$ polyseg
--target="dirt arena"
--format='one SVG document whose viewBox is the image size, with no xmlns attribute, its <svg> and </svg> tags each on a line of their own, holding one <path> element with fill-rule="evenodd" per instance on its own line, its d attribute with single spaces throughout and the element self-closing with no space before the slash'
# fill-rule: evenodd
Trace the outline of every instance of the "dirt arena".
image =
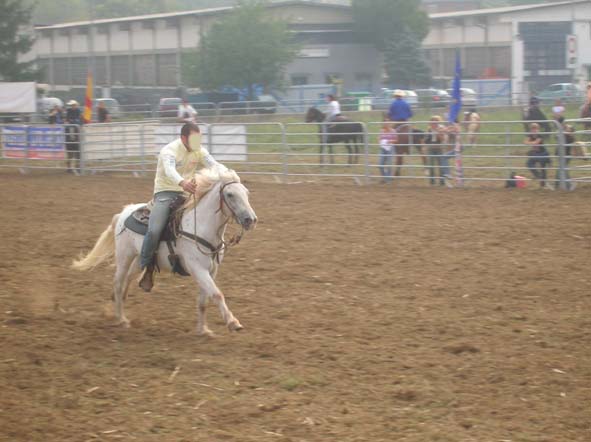
<svg viewBox="0 0 591 442">
<path fill-rule="evenodd" d="M 582 442 L 591 440 L 591 187 L 571 192 L 522 191 L 373 186 L 301 184 L 284 185 L 246 180 L 260 223 L 225 259 L 217 280 L 245 331 L 231 334 L 224 328 L 217 309 L 209 308 L 208 319 L 216 338 L 196 337 L 196 286 L 190 279 L 161 275 L 151 295 L 133 288 L 126 306 L 132 329 L 114 328 L 110 305 L 112 268 L 105 266 L 88 273 L 75 273 L 67 268 L 74 257 L 91 246 L 112 217 L 124 204 L 148 199 L 152 180 L 117 176 L 75 177 L 56 172 L 26 176 L 4 171 L 0 175 L 2 193 L 0 266 L 0 441 L 20 441 L 317 441 Z"/>
</svg>

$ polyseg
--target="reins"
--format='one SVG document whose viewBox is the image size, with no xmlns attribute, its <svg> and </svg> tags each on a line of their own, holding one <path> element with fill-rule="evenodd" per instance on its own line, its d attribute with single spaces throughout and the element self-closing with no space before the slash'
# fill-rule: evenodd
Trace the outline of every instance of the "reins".
<svg viewBox="0 0 591 442">
<path fill-rule="evenodd" d="M 193 222 L 194 226 L 193 233 L 186 232 L 182 230 L 179 231 L 179 234 L 193 240 L 195 243 L 197 249 L 203 254 L 212 257 L 219 265 L 219 254 L 227 249 L 239 243 L 244 233 L 244 227 L 241 226 L 241 231 L 239 234 L 235 235 L 228 241 L 224 241 L 222 232 L 232 218 L 236 218 L 236 214 L 227 202 L 225 200 L 223 192 L 226 187 L 232 184 L 238 184 L 238 181 L 232 181 L 225 183 L 220 187 L 220 204 L 215 213 L 221 212 L 225 216 L 223 209 L 223 204 L 226 202 L 226 206 L 230 211 L 232 215 L 226 216 L 225 221 L 221 224 L 216 233 L 216 237 L 220 239 L 219 245 L 215 246 L 197 235 L 196 211 L 197 207 L 197 200 L 193 207 Z M 206 247 L 209 251 L 202 250 L 201 246 Z M 194 193 L 191 198 L 196 198 Z"/>
</svg>

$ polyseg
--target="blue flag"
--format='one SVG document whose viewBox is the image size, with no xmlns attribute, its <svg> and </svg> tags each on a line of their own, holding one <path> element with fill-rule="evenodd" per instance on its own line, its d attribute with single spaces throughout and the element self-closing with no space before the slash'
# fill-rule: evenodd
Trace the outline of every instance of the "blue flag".
<svg viewBox="0 0 591 442">
<path fill-rule="evenodd" d="M 449 122 L 451 123 L 456 121 L 460 112 L 462 106 L 461 91 L 460 89 L 461 85 L 461 64 L 459 51 L 456 51 L 455 71 L 452 89 L 452 101 L 450 106 L 449 117 Z"/>
</svg>

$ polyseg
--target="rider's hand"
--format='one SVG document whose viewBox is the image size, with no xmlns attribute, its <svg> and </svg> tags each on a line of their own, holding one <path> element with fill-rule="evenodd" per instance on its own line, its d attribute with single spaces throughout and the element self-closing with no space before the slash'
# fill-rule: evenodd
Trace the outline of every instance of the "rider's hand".
<svg viewBox="0 0 591 442">
<path fill-rule="evenodd" d="M 179 184 L 181 188 L 185 191 L 189 193 L 195 193 L 197 187 L 195 182 L 186 180 L 182 180 Z"/>
</svg>

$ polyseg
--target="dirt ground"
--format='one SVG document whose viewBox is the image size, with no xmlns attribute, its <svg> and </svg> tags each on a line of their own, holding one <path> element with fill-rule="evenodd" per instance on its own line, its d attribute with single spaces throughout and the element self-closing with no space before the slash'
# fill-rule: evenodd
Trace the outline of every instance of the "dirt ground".
<svg viewBox="0 0 591 442">
<path fill-rule="evenodd" d="M 115 176 L 75 177 L 55 172 L 25 176 L 1 171 L 0 324 L 0 441 L 293 441 L 374 441 L 581 442 L 591 440 L 591 188 L 582 188 L 570 193 L 527 190 L 395 188 L 379 185 L 360 187 L 350 184 L 274 184 L 246 180 L 260 223 L 224 260 L 218 282 L 245 331 L 231 334 L 224 327 L 217 309 L 210 308 L 208 318 L 216 338 L 196 337 L 196 285 L 187 278 L 158 275 L 156 289 L 149 295 L 133 287 L 126 307 L 132 329 L 115 328 L 110 307 L 112 267 L 105 266 L 88 273 L 75 273 L 67 267 L 80 252 L 89 249 L 115 213 L 126 203 L 146 200 L 151 193 L 152 179 Z"/>
</svg>

